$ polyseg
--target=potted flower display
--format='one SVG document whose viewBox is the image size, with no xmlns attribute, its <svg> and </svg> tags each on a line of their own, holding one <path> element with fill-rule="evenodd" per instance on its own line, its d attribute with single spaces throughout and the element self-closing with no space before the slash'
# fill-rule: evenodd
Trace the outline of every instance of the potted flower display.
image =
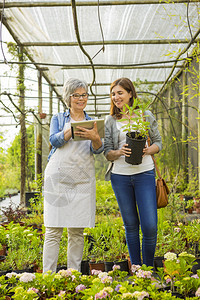
<svg viewBox="0 0 200 300">
<path fill-rule="evenodd" d="M 144 113 L 148 105 L 149 104 L 144 104 L 139 101 L 138 99 L 134 99 L 133 105 L 131 107 L 127 104 L 123 107 L 123 111 L 121 113 L 126 117 L 119 120 L 121 122 L 128 122 L 122 126 L 123 130 L 123 131 L 127 131 L 126 138 L 126 143 L 128 144 L 128 148 L 132 148 L 132 152 L 129 157 L 125 156 L 125 161 L 130 164 L 136 165 L 141 164 L 142 161 L 143 151 L 144 148 L 146 143 L 149 126 L 150 123 L 146 121 L 144 117 Z"/>
</svg>

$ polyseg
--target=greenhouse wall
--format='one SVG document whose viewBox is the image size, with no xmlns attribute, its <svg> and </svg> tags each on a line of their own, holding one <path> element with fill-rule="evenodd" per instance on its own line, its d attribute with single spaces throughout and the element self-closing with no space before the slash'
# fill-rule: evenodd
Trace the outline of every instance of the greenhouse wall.
<svg viewBox="0 0 200 300">
<path fill-rule="evenodd" d="M 161 124 L 163 137 L 164 147 L 166 147 L 165 155 L 168 157 L 168 166 L 166 171 L 171 171 L 175 166 L 177 170 L 179 165 L 183 170 L 188 171 L 188 179 L 189 181 L 193 179 L 195 174 L 199 180 L 199 168 L 198 147 L 199 142 L 198 121 L 198 111 L 200 99 L 199 72 L 200 74 L 198 56 L 192 59 L 190 63 L 180 72 L 173 79 L 167 86 L 161 96 L 162 100 L 166 103 L 166 109 L 162 108 L 160 109 L 161 113 L 159 114 L 158 119 L 161 118 Z"/>
</svg>

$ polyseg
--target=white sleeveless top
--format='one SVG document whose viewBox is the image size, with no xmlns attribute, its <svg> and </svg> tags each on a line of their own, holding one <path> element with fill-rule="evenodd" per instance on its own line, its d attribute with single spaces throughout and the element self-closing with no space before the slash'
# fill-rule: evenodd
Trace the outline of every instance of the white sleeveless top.
<svg viewBox="0 0 200 300">
<path fill-rule="evenodd" d="M 71 139 L 61 147 L 57 149 L 50 159 L 45 170 L 44 179 L 44 226 L 49 227 L 94 227 L 95 223 L 95 205 L 96 201 L 95 197 L 96 191 L 95 170 L 94 165 L 94 157 L 90 150 L 90 140 L 82 141 L 75 141 Z M 71 127 L 70 122 L 65 124 L 64 130 Z"/>
<path fill-rule="evenodd" d="M 145 155 L 142 159 L 142 163 L 138 165 L 132 165 L 125 162 L 125 156 L 121 156 L 117 159 L 114 162 L 112 170 L 112 173 L 116 174 L 125 175 L 132 175 L 141 173 L 154 169 L 154 164 L 151 155 Z M 116 122 L 117 129 L 120 130 L 119 139 L 119 150 L 125 143 L 126 145 L 126 131 L 125 133 L 121 127 L 125 124 L 118 122 Z M 148 143 L 147 146 L 148 148 Z"/>
</svg>

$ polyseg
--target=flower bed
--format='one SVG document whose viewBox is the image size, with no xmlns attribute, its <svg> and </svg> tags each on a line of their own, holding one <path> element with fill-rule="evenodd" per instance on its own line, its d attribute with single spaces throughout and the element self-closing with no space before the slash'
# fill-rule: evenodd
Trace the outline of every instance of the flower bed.
<svg viewBox="0 0 200 300">
<path fill-rule="evenodd" d="M 195 275 L 192 274 L 191 269 L 194 264 L 195 257 L 186 253 L 181 253 L 178 257 L 173 253 L 166 253 L 164 263 L 164 268 L 160 268 L 156 274 L 152 272 L 152 267 L 140 266 L 133 265 L 132 270 L 133 276 L 127 277 L 128 273 L 121 271 L 119 266 L 114 265 L 112 271 L 104 272 L 93 270 L 91 275 L 83 275 L 77 271 L 72 269 L 65 270 L 61 270 L 57 273 L 46 272 L 46 274 L 36 273 L 25 273 L 19 274 L 12 272 L 0 277 L 0 291 L 1 299 L 10 299 L 22 300 L 33 300 L 37 299 L 41 300 L 48 299 L 113 299 L 136 299 L 140 300 L 145 299 L 161 300 L 186 299 L 200 299 L 200 271 Z M 174 296 L 173 293 L 179 293 L 180 297 Z"/>
</svg>

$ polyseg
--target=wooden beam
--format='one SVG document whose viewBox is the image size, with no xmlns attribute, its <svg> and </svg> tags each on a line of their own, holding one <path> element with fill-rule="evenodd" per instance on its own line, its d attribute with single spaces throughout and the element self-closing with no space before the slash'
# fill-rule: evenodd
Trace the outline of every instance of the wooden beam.
<svg viewBox="0 0 200 300">
<path fill-rule="evenodd" d="M 104 41 L 104 45 L 130 45 L 157 44 L 186 44 L 190 42 L 190 40 L 184 39 L 157 39 L 153 40 L 112 40 Z M 26 47 L 34 46 L 39 47 L 45 46 L 46 47 L 51 46 L 49 47 L 55 46 L 53 47 L 74 46 L 78 46 L 78 42 L 26 42 L 22 44 L 22 45 Z M 102 41 L 84 41 L 83 40 L 82 45 L 87 46 L 98 45 L 102 45 Z M 192 42 L 195 43 L 200 42 L 200 39 L 196 39 L 196 40 Z"/>
<path fill-rule="evenodd" d="M 31 4 L 28 0 L 27 2 L 23 1 L 13 1 L 11 2 L 6 2 L 4 6 L 6 7 L 4 8 L 23 7 L 46 7 L 67 6 L 71 6 L 71 1 L 43 1 L 33 2 L 32 0 Z M 179 4 L 184 3 L 188 3 L 188 0 L 173 0 L 173 2 L 169 1 L 161 0 L 135 0 L 131 1 L 99 1 L 99 6 L 123 5 L 136 5 L 163 4 L 172 4 L 177 3 Z M 85 2 L 81 1 L 77 1 L 75 6 L 98 6 L 98 1 L 87 1 Z M 190 3 L 197 3 L 200 1 L 198 0 L 190 0 Z M 0 3 L 0 8 L 2 8 L 4 3 Z"/>
</svg>

